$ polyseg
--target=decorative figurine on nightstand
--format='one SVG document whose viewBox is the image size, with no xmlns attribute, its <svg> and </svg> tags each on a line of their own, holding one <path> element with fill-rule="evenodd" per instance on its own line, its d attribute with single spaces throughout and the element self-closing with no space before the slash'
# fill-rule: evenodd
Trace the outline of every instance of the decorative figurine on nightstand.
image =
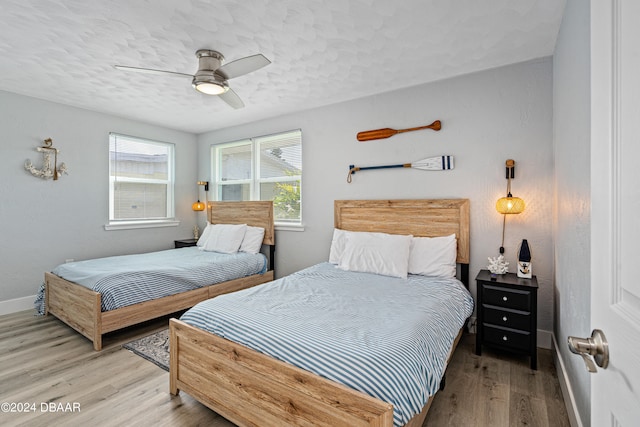
<svg viewBox="0 0 640 427">
<path fill-rule="evenodd" d="M 194 239 L 198 240 L 199 236 L 199 227 L 196 225 L 194 225 L 193 230 Z"/>
<path fill-rule="evenodd" d="M 504 274 L 508 272 L 508 268 L 509 262 L 506 262 L 503 255 L 498 255 L 500 256 L 494 258 L 488 257 L 489 264 L 487 267 L 491 274 L 491 280 L 495 281 L 498 275 Z"/>
<path fill-rule="evenodd" d="M 526 239 L 523 239 L 520 248 L 518 256 L 518 261 L 517 276 L 521 278 L 532 278 L 531 252 L 528 243 Z"/>
</svg>

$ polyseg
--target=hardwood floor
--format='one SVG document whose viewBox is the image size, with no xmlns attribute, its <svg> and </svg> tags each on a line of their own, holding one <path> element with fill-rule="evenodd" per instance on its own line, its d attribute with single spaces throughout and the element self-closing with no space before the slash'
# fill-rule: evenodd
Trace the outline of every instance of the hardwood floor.
<svg viewBox="0 0 640 427">
<path fill-rule="evenodd" d="M 552 351 L 538 348 L 538 370 L 531 371 L 529 357 L 506 353 L 502 354 L 483 346 L 482 356 L 475 356 L 475 335 L 466 334 L 461 341 L 448 367 L 446 378 L 446 388 L 437 394 L 425 420 L 424 426 L 544 426 L 562 427 L 570 425 L 556 372 Z"/>
<path fill-rule="evenodd" d="M 184 393 L 172 398 L 168 391 L 168 372 L 122 348 L 122 344 L 164 328 L 169 321 L 165 318 L 105 336 L 103 352 L 94 352 L 90 342 L 52 316 L 40 317 L 29 311 L 0 317 L 0 425 L 7 426 L 200 426 L 227 427 L 233 425 Z M 446 388 L 435 397 L 424 426 L 570 426 L 549 350 L 538 349 L 539 371 L 530 371 L 527 358 L 499 355 L 486 348 L 480 358 L 473 353 L 473 335 L 465 335 L 454 355 L 448 370 Z M 20 412 L 6 412 L 8 402 L 9 409 Z"/>
</svg>

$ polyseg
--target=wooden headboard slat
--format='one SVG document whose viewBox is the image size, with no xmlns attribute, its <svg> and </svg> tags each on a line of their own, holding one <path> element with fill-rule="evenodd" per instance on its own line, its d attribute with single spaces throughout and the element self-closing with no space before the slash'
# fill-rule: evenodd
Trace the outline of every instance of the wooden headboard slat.
<svg viewBox="0 0 640 427">
<path fill-rule="evenodd" d="M 265 235 L 263 240 L 263 244 L 270 245 L 275 245 L 275 240 L 273 206 L 273 201 L 210 201 L 208 204 L 208 221 L 212 224 L 245 224 L 256 227 L 261 227 L 265 229 Z"/>
<path fill-rule="evenodd" d="M 469 252 L 469 199 L 416 199 L 414 200 L 335 200 L 334 205 L 334 224 L 336 228 L 353 231 L 373 231 L 394 234 L 409 234 L 419 237 L 435 237 L 456 234 L 458 246 L 457 263 L 468 264 L 470 259 Z"/>
</svg>

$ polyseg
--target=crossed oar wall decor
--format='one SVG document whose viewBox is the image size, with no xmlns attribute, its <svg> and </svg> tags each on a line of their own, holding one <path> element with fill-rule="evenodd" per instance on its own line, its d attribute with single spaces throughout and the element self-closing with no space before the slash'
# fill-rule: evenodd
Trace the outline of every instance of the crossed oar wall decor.
<svg viewBox="0 0 640 427">
<path fill-rule="evenodd" d="M 359 171 L 378 169 L 401 168 L 410 168 L 430 171 L 449 170 L 454 169 L 454 156 L 449 155 L 440 156 L 427 158 L 411 163 L 388 165 L 361 167 L 357 167 L 354 165 L 350 165 L 347 180 L 348 184 L 352 182 L 352 175 Z"/>
</svg>

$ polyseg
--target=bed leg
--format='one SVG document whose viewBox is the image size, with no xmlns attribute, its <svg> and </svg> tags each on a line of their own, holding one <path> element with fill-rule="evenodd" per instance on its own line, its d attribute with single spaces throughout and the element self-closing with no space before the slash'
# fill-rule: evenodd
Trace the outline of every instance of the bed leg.
<svg viewBox="0 0 640 427">
<path fill-rule="evenodd" d="M 49 312 L 49 296 L 48 283 L 45 276 L 45 280 L 44 299 L 44 316 L 48 316 Z"/>
<path fill-rule="evenodd" d="M 101 299 L 101 295 L 97 294 L 93 303 L 93 337 L 92 339 L 95 352 L 96 351 L 102 351 L 102 322 Z"/>
<path fill-rule="evenodd" d="M 169 333 L 170 343 L 169 347 L 170 351 L 170 363 L 169 376 L 170 374 L 169 382 L 170 394 L 176 397 L 179 393 L 177 386 L 177 377 L 178 365 L 177 361 L 178 351 L 178 342 L 177 335 L 174 323 L 173 317 L 169 322 Z"/>
<path fill-rule="evenodd" d="M 170 394 L 173 396 L 178 396 L 180 391 L 175 385 L 175 380 L 170 375 Z"/>
<path fill-rule="evenodd" d="M 269 266 L 272 271 L 273 269 L 274 276 L 274 280 L 275 278 L 275 245 L 269 245 Z"/>
<path fill-rule="evenodd" d="M 469 279 L 469 264 L 460 264 L 461 269 L 460 272 L 460 279 L 467 289 L 469 289 L 469 284 L 470 286 Z"/>
</svg>

